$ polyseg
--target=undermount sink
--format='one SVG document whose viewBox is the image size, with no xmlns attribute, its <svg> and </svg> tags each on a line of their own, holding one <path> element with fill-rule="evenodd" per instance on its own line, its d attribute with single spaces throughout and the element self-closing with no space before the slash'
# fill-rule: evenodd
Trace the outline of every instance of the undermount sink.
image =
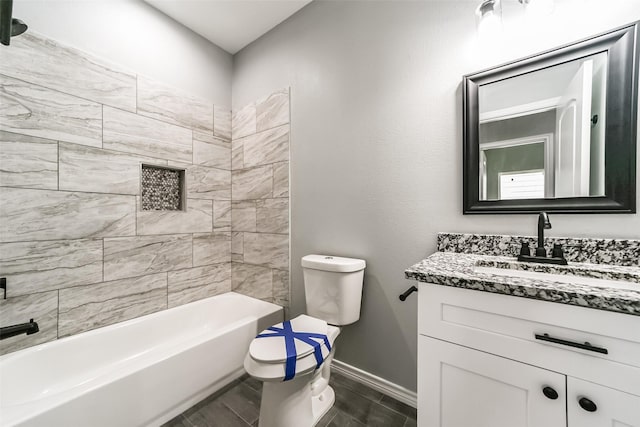
<svg viewBox="0 0 640 427">
<path fill-rule="evenodd" d="M 580 271 L 571 272 L 567 271 L 560 273 L 533 271 L 516 269 L 507 266 L 495 266 L 477 265 L 473 268 L 475 273 L 480 273 L 508 277 L 548 281 L 572 284 L 602 287 L 619 289 L 640 291 L 640 287 L 639 278 L 634 277 L 630 280 L 592 277 L 582 275 Z"/>
</svg>

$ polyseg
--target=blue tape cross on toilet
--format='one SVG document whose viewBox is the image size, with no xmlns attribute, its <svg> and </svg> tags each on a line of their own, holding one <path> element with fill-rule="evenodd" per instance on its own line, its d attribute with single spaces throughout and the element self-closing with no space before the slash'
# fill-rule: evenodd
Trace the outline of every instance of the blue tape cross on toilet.
<svg viewBox="0 0 640 427">
<path fill-rule="evenodd" d="M 286 349 L 286 355 L 285 374 L 284 381 L 294 379 L 296 368 L 297 353 L 295 343 L 296 339 L 312 346 L 318 369 L 324 360 L 321 349 L 321 343 L 312 338 L 322 339 L 328 350 L 331 351 L 331 347 L 328 339 L 326 335 L 317 333 L 301 332 L 293 331 L 290 321 L 285 321 L 282 328 L 272 326 L 266 329 L 275 332 L 268 334 L 259 334 L 256 338 L 284 337 Z"/>
</svg>

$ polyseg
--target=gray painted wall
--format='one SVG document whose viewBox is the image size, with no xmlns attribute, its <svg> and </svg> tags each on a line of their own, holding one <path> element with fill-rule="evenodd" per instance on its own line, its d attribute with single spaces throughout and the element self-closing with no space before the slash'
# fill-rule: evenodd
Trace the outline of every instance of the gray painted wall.
<svg viewBox="0 0 640 427">
<path fill-rule="evenodd" d="M 544 33 L 524 25 L 518 2 L 505 2 L 505 37 L 493 50 L 484 49 L 476 42 L 475 1 L 373 2 L 314 2 L 234 57 L 233 106 L 240 107 L 278 87 L 291 86 L 291 151 L 292 315 L 304 311 L 304 292 L 300 257 L 314 252 L 364 258 L 367 262 L 361 321 L 344 328 L 337 344 L 337 358 L 410 389 L 416 390 L 416 296 L 403 303 L 396 297 L 411 284 L 403 276 L 404 269 L 435 251 L 437 231 L 505 233 L 534 233 L 536 217 L 516 215 L 462 216 L 462 192 L 461 79 L 462 75 L 603 31 L 640 18 L 640 3 L 615 0 L 602 9 L 596 2 L 581 3 L 583 7 L 574 9 L 576 2 L 559 0 L 554 14 L 544 26 Z M 553 226 L 548 235 L 640 238 L 640 215 L 550 215 Z"/>
<path fill-rule="evenodd" d="M 14 15 L 27 23 L 31 29 L 64 44 L 80 49 L 132 70 L 136 73 L 170 85 L 185 92 L 207 100 L 217 105 L 230 107 L 231 95 L 232 56 L 210 42 L 165 15 L 141 0 L 16 0 L 14 4 Z"/>
<path fill-rule="evenodd" d="M 486 150 L 487 166 L 487 200 L 500 200 L 500 172 L 526 171 L 544 169 L 544 143 L 539 143 L 512 147 L 508 147 Z"/>
</svg>

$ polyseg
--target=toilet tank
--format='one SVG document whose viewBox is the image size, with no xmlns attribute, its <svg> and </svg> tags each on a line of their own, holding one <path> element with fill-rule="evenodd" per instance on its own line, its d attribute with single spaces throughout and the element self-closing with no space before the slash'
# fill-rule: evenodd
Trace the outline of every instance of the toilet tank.
<svg viewBox="0 0 640 427">
<path fill-rule="evenodd" d="M 364 260 L 323 255 L 306 255 L 302 260 L 306 298 L 306 310 L 308 315 L 324 320 L 330 324 L 339 326 L 351 324 L 359 320 L 360 314 L 364 271 L 366 264 Z"/>
</svg>

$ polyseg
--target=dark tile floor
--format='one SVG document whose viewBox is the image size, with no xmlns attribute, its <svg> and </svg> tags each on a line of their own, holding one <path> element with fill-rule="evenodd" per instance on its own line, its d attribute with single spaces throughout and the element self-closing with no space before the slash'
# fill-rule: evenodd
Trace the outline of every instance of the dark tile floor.
<svg viewBox="0 0 640 427">
<path fill-rule="evenodd" d="M 364 385 L 339 374 L 332 373 L 330 382 L 336 394 L 336 402 L 326 415 L 318 422 L 317 427 L 355 427 L 359 426 L 386 427 L 416 427 L 416 409 L 389 397 Z M 167 423 L 162 427 L 247 427 L 258 426 L 258 422 L 262 383 L 248 376 L 244 376 L 204 400 Z"/>
</svg>

